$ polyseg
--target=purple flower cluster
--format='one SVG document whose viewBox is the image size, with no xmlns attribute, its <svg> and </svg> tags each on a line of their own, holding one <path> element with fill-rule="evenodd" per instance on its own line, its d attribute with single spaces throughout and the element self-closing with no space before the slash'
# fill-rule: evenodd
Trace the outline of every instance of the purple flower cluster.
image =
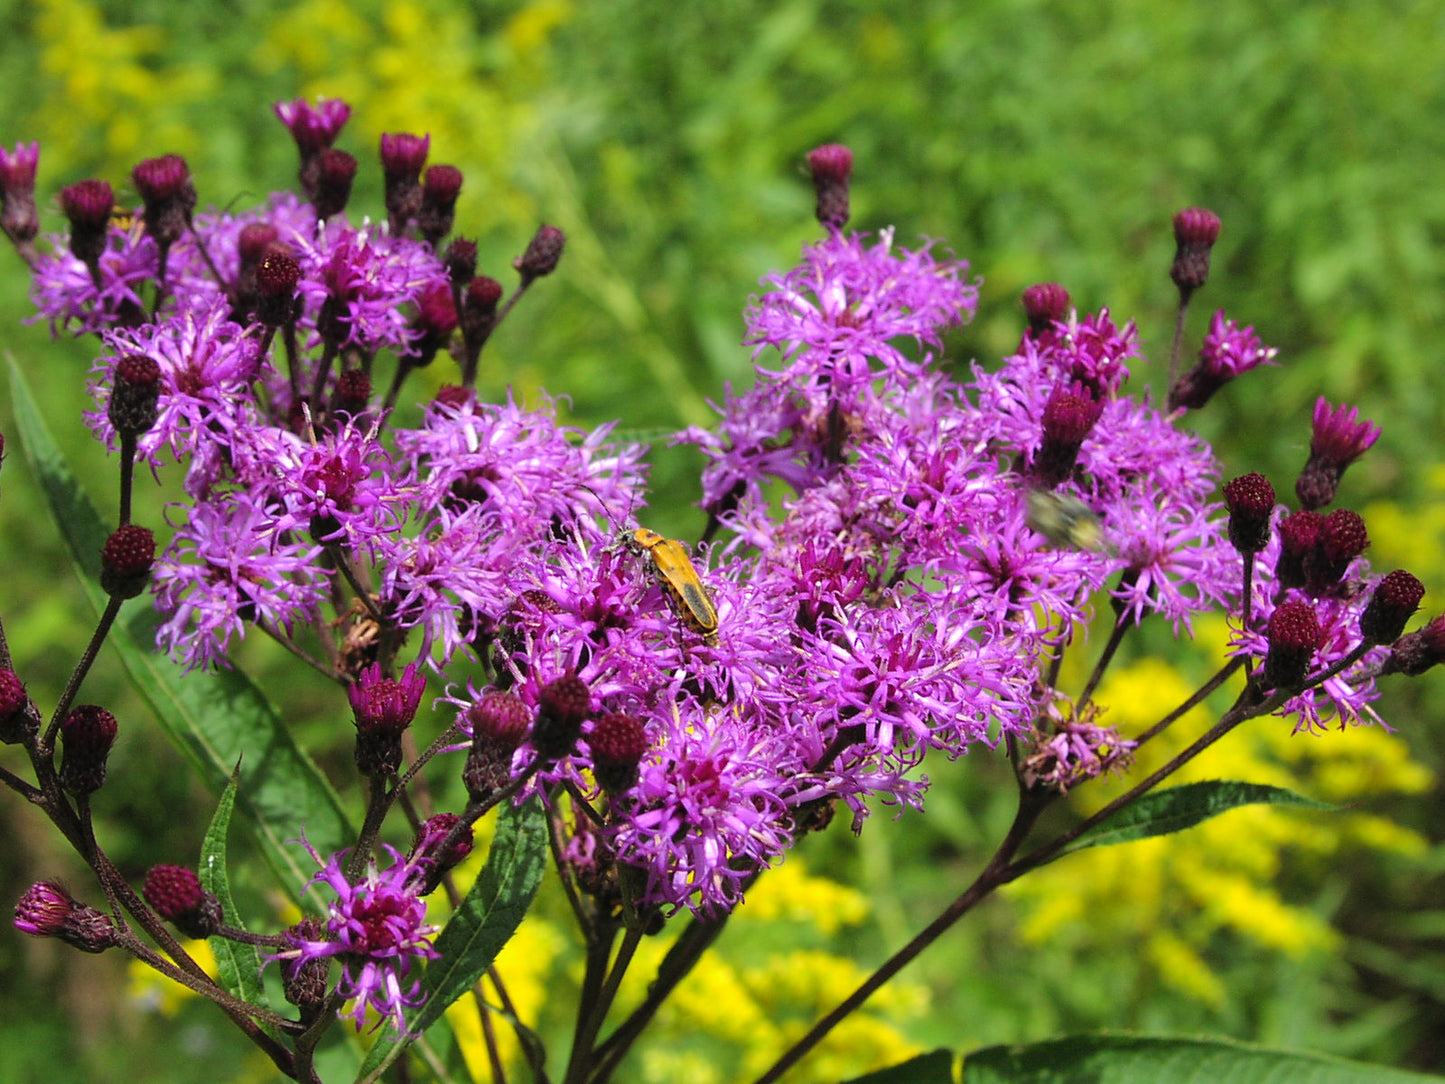
<svg viewBox="0 0 1445 1084">
<path fill-rule="evenodd" d="M 1132 747 L 1065 700 L 1046 676 L 1104 597 L 1122 630 L 1157 616 L 1180 634 L 1200 612 L 1240 613 L 1247 568 L 1215 497 L 1220 473 L 1208 445 L 1176 424 L 1226 380 L 1274 357 L 1253 334 L 1217 314 L 1188 394 L 1172 393 L 1169 412 L 1124 388 L 1140 358 L 1134 324 L 1071 311 L 1062 287 L 1035 288 L 1027 333 L 1000 366 L 953 367 L 941 358 L 945 333 L 971 319 L 978 297 L 965 262 L 896 246 L 891 235 L 845 234 L 846 185 L 826 200 L 827 234 L 793 270 L 770 276 L 746 316 L 758 379 L 749 391 L 726 396 L 718 429 L 677 435 L 701 450 L 708 545 L 697 552 L 626 522 L 643 505 L 644 448 L 559 425 L 553 405 L 483 404 L 468 387 L 445 387 L 408 428 L 390 414 L 403 379 L 450 342 L 469 384 L 477 353 L 501 316 L 499 284 L 475 276 L 475 245 L 435 250 L 461 179 L 450 166 L 421 189 L 426 138 L 385 137 L 388 225 L 352 225 L 341 211 L 356 161 L 331 147 L 349 112 L 342 103 L 277 107 L 301 149 L 304 199 L 278 194 L 253 212 L 191 214 L 195 194 L 179 160 L 156 160 L 171 205 L 150 194 L 143 230 L 112 223 L 102 245 L 37 260 L 35 299 L 50 324 L 101 336 L 91 427 L 99 439 L 161 470 L 182 463 L 186 500 L 171 509 L 172 540 L 152 576 L 163 647 L 188 668 L 225 665 L 236 640 L 256 627 L 351 684 L 361 769 L 376 785 L 395 776 L 428 670 L 453 682 L 474 815 L 508 778 L 550 795 L 560 784 L 603 809 L 562 852 L 631 868 L 637 905 L 718 915 L 841 800 L 860 828 L 871 802 L 918 807 L 927 786 L 924 759 L 1026 738 L 1032 783 L 1062 790 L 1122 761 Z M 1366 604 L 1363 524 L 1306 510 L 1267 529 L 1270 490 L 1248 556 L 1254 585 L 1234 650 L 1302 688 L 1283 708 L 1310 726 L 1367 716 L 1384 647 L 1359 632 Z M 302 924 L 281 956 L 293 977 L 334 955 L 345 967 L 340 993 L 404 1027 L 412 961 L 434 955 L 419 893 L 435 880 L 426 861 L 402 861 L 349 880 L 341 852 L 315 878 L 336 895 L 324 927 Z M 1378 435 L 1321 404 L 1312 453 L 1309 509 L 1329 502 L 1345 466 Z M 159 372 L 153 425 L 139 434 L 116 428 L 112 374 Z M 521 291 L 557 264 L 563 236 L 546 226 L 517 265 Z M 380 352 L 394 356 L 393 390 L 371 394 Z M 837 188 L 843 157 L 836 151 L 815 164 Z"/>
</svg>

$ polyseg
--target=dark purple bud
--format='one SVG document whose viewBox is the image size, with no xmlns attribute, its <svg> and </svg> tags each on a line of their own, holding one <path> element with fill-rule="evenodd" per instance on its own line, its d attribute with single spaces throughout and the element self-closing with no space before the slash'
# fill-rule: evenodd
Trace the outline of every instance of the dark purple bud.
<svg viewBox="0 0 1445 1084">
<path fill-rule="evenodd" d="M 112 372 L 113 384 L 107 410 L 108 418 L 122 437 L 137 437 L 151 429 L 157 420 L 158 401 L 162 386 L 160 367 L 155 360 L 145 355 L 126 354 L 117 361 Z"/>
<path fill-rule="evenodd" d="M 300 315 L 301 305 L 296 289 L 301 277 L 301 266 L 297 257 L 278 247 L 272 247 L 261 259 L 255 271 L 256 304 L 255 317 L 267 327 L 276 328 L 292 325 Z"/>
<path fill-rule="evenodd" d="M 591 715 L 591 696 L 589 687 L 576 674 L 567 674 L 547 684 L 540 690 L 538 716 L 532 733 L 532 744 L 543 761 L 556 760 L 571 753 L 581 732 L 582 724 Z"/>
<path fill-rule="evenodd" d="M 62 210 L 71 226 L 70 245 L 72 254 L 89 268 L 94 279 L 99 275 L 98 259 L 105 250 L 114 201 L 113 189 L 107 181 L 94 179 L 81 181 L 61 189 L 60 197 Z"/>
<path fill-rule="evenodd" d="M 134 598 L 146 588 L 155 559 L 155 542 L 153 534 L 148 528 L 131 524 L 120 527 L 107 538 L 102 550 L 101 586 L 110 596 L 125 599 Z"/>
<path fill-rule="evenodd" d="M 328 974 L 331 956 L 323 953 L 303 951 L 297 958 L 285 957 L 282 961 L 282 977 L 283 993 L 287 1001 L 299 1009 L 302 1022 L 315 1020 L 326 1002 L 329 991 Z M 294 948 L 323 945 L 328 941 L 323 924 L 316 918 L 306 917 L 288 929 L 285 934 L 286 942 Z"/>
<path fill-rule="evenodd" d="M 1318 593 L 1329 590 L 1341 581 L 1350 562 L 1362 554 L 1369 544 L 1365 523 L 1357 513 L 1346 509 L 1336 509 L 1325 516 L 1320 532 L 1317 550 L 1307 568 L 1310 589 Z"/>
<path fill-rule="evenodd" d="M 42 882 L 31 886 L 17 903 L 15 910 L 15 925 L 21 932 L 40 937 L 55 937 L 87 953 L 99 953 L 119 942 L 119 935 L 110 918 L 98 910 L 74 900 L 63 888 L 52 882 Z"/>
<path fill-rule="evenodd" d="M 399 236 L 405 228 L 418 214 L 422 199 L 420 175 L 429 150 L 429 137 L 405 133 L 382 134 L 380 144 L 381 160 L 385 181 L 385 201 L 392 233 Z"/>
<path fill-rule="evenodd" d="M 598 719 L 586 740 L 592 757 L 594 774 L 600 786 L 610 794 L 619 794 L 631 789 L 638 782 L 639 762 L 649 746 L 644 726 L 633 716 L 620 713 L 606 713 Z"/>
<path fill-rule="evenodd" d="M 417 671 L 415 664 L 409 664 L 398 680 L 383 677 L 380 664 L 372 664 L 364 669 L 347 690 L 357 727 L 356 764 L 364 775 L 371 777 L 390 775 L 399 768 L 402 754 L 401 737 L 415 717 L 425 686 L 425 677 Z"/>
<path fill-rule="evenodd" d="M 1333 501 L 1340 480 L 1346 468 L 1374 444 L 1382 431 L 1378 426 L 1368 421 L 1360 421 L 1358 409 L 1344 405 L 1332 409 L 1322 396 L 1317 402 L 1314 413 L 1310 456 L 1296 483 L 1296 492 L 1303 508 L 1309 510 L 1321 507 Z"/>
<path fill-rule="evenodd" d="M 354 418 L 361 416 L 366 410 L 369 404 L 372 387 L 371 377 L 362 369 L 349 369 L 338 375 L 332 399 L 331 412 L 335 415 L 344 414 Z"/>
<path fill-rule="evenodd" d="M 1023 290 L 1022 299 L 1029 326 L 1028 332 L 1031 337 L 1040 339 L 1053 333 L 1055 322 L 1064 320 L 1068 315 L 1070 298 L 1066 289 L 1057 283 L 1042 283 Z"/>
<path fill-rule="evenodd" d="M 464 287 L 472 281 L 476 273 L 478 256 L 476 242 L 463 238 L 454 238 L 448 246 L 443 259 L 450 281 L 460 287 Z M 500 295 L 500 284 L 498 290 Z"/>
<path fill-rule="evenodd" d="M 171 922 L 186 936 L 197 939 L 212 936 L 223 923 L 223 911 L 221 903 L 215 895 L 204 891 L 196 872 L 186 867 L 162 864 L 152 867 L 145 876 L 143 895 L 148 904 L 164 919 Z"/>
<path fill-rule="evenodd" d="M 456 203 L 463 181 L 463 173 L 452 165 L 435 165 L 427 169 L 422 189 L 421 207 L 418 216 L 418 230 L 423 238 L 434 247 L 451 231 Z"/>
<path fill-rule="evenodd" d="M 537 230 L 524 253 L 514 261 L 513 266 L 519 273 L 524 285 L 539 277 L 552 273 L 558 264 L 565 244 L 564 232 L 553 226 L 543 225 Z"/>
<path fill-rule="evenodd" d="M 836 231 L 842 229 L 850 215 L 849 186 L 853 164 L 853 154 L 849 148 L 841 144 L 826 144 L 813 149 L 807 157 L 817 197 L 815 213 L 818 221 L 828 229 Z"/>
<path fill-rule="evenodd" d="M 96 705 L 79 705 L 71 710 L 61 723 L 60 734 L 63 755 L 59 776 L 61 786 L 74 795 L 88 795 L 99 789 L 105 779 L 108 755 L 115 741 L 118 727 L 115 717 L 108 711 Z"/>
<path fill-rule="evenodd" d="M 1270 529 L 1270 518 L 1276 499 L 1274 488 L 1262 474 L 1250 473 L 1231 480 L 1224 488 L 1224 501 L 1230 515 L 1228 528 L 1231 544 L 1242 554 L 1258 553 L 1268 544 Z"/>
<path fill-rule="evenodd" d="M 325 220 L 344 211 L 349 201 L 358 165 L 356 158 L 346 151 L 328 148 L 317 155 L 313 169 L 315 176 L 313 191 L 308 195 L 319 219 Z"/>
<path fill-rule="evenodd" d="M 1304 587 L 1307 581 L 1308 564 L 1315 550 L 1324 522 L 1324 516 L 1314 511 L 1303 511 L 1286 516 L 1280 523 L 1281 550 L 1276 569 L 1277 578 L 1282 587 Z"/>
<path fill-rule="evenodd" d="M 1094 397 L 1083 383 L 1076 382 L 1071 385 L 1061 384 L 1055 387 L 1045 405 L 1043 413 L 1043 440 L 1034 462 L 1034 471 L 1047 488 L 1058 485 L 1068 477 L 1074 466 L 1082 443 L 1102 414 L 1104 402 Z"/>
<path fill-rule="evenodd" d="M 528 736 L 533 726 L 533 713 L 521 699 L 512 693 L 489 692 L 465 711 L 463 721 L 472 732 L 472 745 L 464 768 L 463 779 L 472 802 L 480 804 L 487 801 L 510 781 L 513 753 Z"/>
<path fill-rule="evenodd" d="M 414 344 L 418 353 L 409 359 L 412 366 L 421 367 L 430 363 L 441 348 L 445 346 L 459 323 L 451 289 L 446 283 L 436 282 L 424 289 L 417 303 L 417 311 L 411 325 L 420 333 Z"/>
<path fill-rule="evenodd" d="M 39 219 L 35 199 L 35 187 L 39 153 L 39 142 L 17 144 L 13 153 L 0 146 L 0 228 L 16 246 L 28 246 L 39 232 Z"/>
<path fill-rule="evenodd" d="M 407 862 L 425 871 L 421 879 L 421 895 L 430 891 L 422 886 L 429 885 L 434 888 L 442 876 L 467 858 L 473 850 L 473 831 L 468 825 L 448 847 L 446 842 L 452 831 L 462 820 L 457 814 L 439 812 L 423 823 L 414 838 Z M 445 853 L 440 849 L 446 846 Z"/>
<path fill-rule="evenodd" d="M 18 675 L 7 669 L 0 669 L 0 741 L 9 744 L 23 743 L 37 734 L 41 720 Z"/>
<path fill-rule="evenodd" d="M 1189 208 L 1174 215 L 1173 224 L 1177 248 L 1169 276 L 1180 291 L 1181 303 L 1186 302 L 1194 290 L 1204 285 L 1208 278 L 1211 250 L 1217 239 L 1221 228 L 1220 219 L 1211 211 L 1201 208 Z"/>
<path fill-rule="evenodd" d="M 1289 600 L 1280 604 L 1271 616 L 1266 632 L 1269 647 L 1264 667 L 1265 686 L 1295 692 L 1304 686 L 1308 666 L 1315 652 L 1323 643 L 1324 633 L 1313 607 L 1300 600 Z"/>
<path fill-rule="evenodd" d="M 1434 619 L 1424 628 L 1415 632 L 1403 635 L 1394 641 L 1390 655 L 1382 666 L 1381 674 L 1402 673 L 1408 676 L 1417 676 L 1445 659 L 1445 614 Z"/>
<path fill-rule="evenodd" d="M 168 249 L 189 228 L 192 213 L 197 201 L 197 196 L 186 161 L 178 155 L 167 155 L 140 162 L 132 172 L 132 179 L 145 205 L 145 224 L 147 232 L 163 250 Z"/>
<path fill-rule="evenodd" d="M 1395 570 L 1383 577 L 1377 586 L 1361 618 L 1361 633 L 1366 642 L 1372 644 L 1392 644 L 1399 639 L 1409 618 L 1415 613 L 1425 593 L 1425 587 L 1418 578 L 1405 570 Z"/>
</svg>

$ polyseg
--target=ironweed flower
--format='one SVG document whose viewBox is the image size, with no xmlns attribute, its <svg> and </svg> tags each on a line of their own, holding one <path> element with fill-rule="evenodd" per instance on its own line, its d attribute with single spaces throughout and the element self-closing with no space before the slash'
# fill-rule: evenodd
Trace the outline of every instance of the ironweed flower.
<svg viewBox="0 0 1445 1084">
<path fill-rule="evenodd" d="M 347 1014 L 360 1030 L 368 1011 L 375 1011 L 400 1034 L 406 1033 L 405 1010 L 423 1002 L 418 980 L 410 975 L 415 961 L 438 958 L 430 940 L 438 928 L 426 923 L 426 906 L 417 894 L 431 862 L 409 863 L 393 848 L 383 845 L 392 862 L 384 871 L 371 859 L 359 881 L 352 885 L 342 871 L 349 851 L 340 851 L 329 858 L 309 884 L 323 884 L 335 893 L 320 933 L 300 925 L 287 932 L 288 947 L 270 958 L 281 961 L 292 984 L 300 981 L 314 961 L 335 957 L 344 970 L 336 992 L 355 1003 Z M 319 865 L 322 860 L 308 844 L 303 844 Z"/>
</svg>

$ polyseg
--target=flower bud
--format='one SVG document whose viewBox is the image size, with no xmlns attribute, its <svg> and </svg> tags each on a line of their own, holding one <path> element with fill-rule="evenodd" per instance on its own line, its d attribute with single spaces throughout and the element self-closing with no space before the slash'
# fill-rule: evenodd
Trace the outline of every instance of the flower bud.
<svg viewBox="0 0 1445 1084">
<path fill-rule="evenodd" d="M 1170 271 L 1171 279 L 1179 289 L 1182 304 L 1187 302 L 1195 289 L 1204 285 L 1208 278 L 1211 250 L 1219 235 L 1221 222 L 1213 212 L 1202 208 L 1191 208 L 1178 212 L 1173 218 L 1176 252 Z"/>
<path fill-rule="evenodd" d="M 606 713 L 598 719 L 586 740 L 592 758 L 594 774 L 600 786 L 610 794 L 618 794 L 631 789 L 638 781 L 640 760 L 649 746 L 644 726 L 632 716 L 620 713 Z"/>
<path fill-rule="evenodd" d="M 139 354 L 127 354 L 118 359 L 112 371 L 113 383 L 107 409 L 107 417 L 122 437 L 137 437 L 152 429 L 157 419 L 159 397 L 162 387 L 160 366 L 153 358 Z"/>
<path fill-rule="evenodd" d="M 134 598 L 144 590 L 149 580 L 155 557 L 155 539 L 150 529 L 131 524 L 120 527 L 107 538 L 102 550 L 101 586 L 109 595 L 123 599 Z"/>
<path fill-rule="evenodd" d="M 1315 652 L 1323 643 L 1324 631 L 1312 606 L 1300 600 L 1288 600 L 1278 606 L 1270 618 L 1266 633 L 1269 646 L 1264 668 L 1264 678 L 1266 686 L 1287 691 L 1297 691 L 1304 686 L 1308 666 Z"/>
<path fill-rule="evenodd" d="M 1434 619 L 1423 629 L 1398 637 L 1394 642 L 1390 655 L 1385 661 L 1381 670 L 1381 674 L 1401 673 L 1411 676 L 1417 676 L 1445 659 L 1445 614 Z"/>
<path fill-rule="evenodd" d="M 118 729 L 116 719 L 110 712 L 96 705 L 80 705 L 70 710 L 60 725 L 60 736 L 63 754 L 59 775 L 60 785 L 74 795 L 88 795 L 99 789 L 105 779 L 108 755 L 114 743 Z"/>
<path fill-rule="evenodd" d="M 836 231 L 842 229 L 850 216 L 849 185 L 853 163 L 853 152 L 843 144 L 826 144 L 813 149 L 807 157 L 817 197 L 815 213 L 817 220 L 828 229 Z"/>
<path fill-rule="evenodd" d="M 260 259 L 255 271 L 256 305 L 255 314 L 258 321 L 270 328 L 279 328 L 294 323 L 299 316 L 302 306 L 297 294 L 297 286 L 301 277 L 301 267 L 297 258 L 289 252 L 279 247 L 272 247 Z"/>
<path fill-rule="evenodd" d="M 407 132 L 381 135 L 380 151 L 385 183 L 385 201 L 392 233 L 399 236 L 405 228 L 418 214 L 422 200 L 420 174 L 429 150 L 429 136 L 418 136 Z"/>
<path fill-rule="evenodd" d="M 1325 516 L 1320 532 L 1315 553 L 1307 564 L 1308 586 L 1313 593 L 1324 593 L 1339 585 L 1350 562 L 1362 554 L 1369 544 L 1365 523 L 1357 513 L 1347 509 L 1336 509 Z"/>
<path fill-rule="evenodd" d="M 552 226 L 544 225 L 539 227 L 523 254 L 514 261 L 513 266 L 519 273 L 524 285 L 539 277 L 552 273 L 560 260 L 565 243 L 565 236 L 562 230 Z"/>
<path fill-rule="evenodd" d="M 380 664 L 372 664 L 364 669 L 347 690 L 357 728 L 355 759 L 358 769 L 368 777 L 386 776 L 398 771 L 402 758 L 401 737 L 415 717 L 425 686 L 425 676 L 418 673 L 415 663 L 408 665 L 399 681 L 383 677 Z"/>
<path fill-rule="evenodd" d="M 84 180 L 62 188 L 60 195 L 61 207 L 72 228 L 69 241 L 71 253 L 85 264 L 95 280 L 99 279 L 99 257 L 105 251 L 111 212 L 114 205 L 113 188 L 105 180 Z"/>
<path fill-rule="evenodd" d="M 1332 408 L 1322 396 L 1317 402 L 1314 413 L 1310 456 L 1297 481 L 1295 489 L 1303 509 L 1312 510 L 1332 502 L 1344 470 L 1375 443 L 1382 431 L 1374 423 L 1359 420 L 1358 409 L 1341 404 L 1338 408 Z"/>
<path fill-rule="evenodd" d="M 556 760 L 571 753 L 581 732 L 582 724 L 591 714 L 591 697 L 589 687 L 576 674 L 567 674 L 547 684 L 540 691 L 538 716 L 532 733 L 532 743 L 542 761 Z"/>
<path fill-rule="evenodd" d="M 18 248 L 26 248 L 39 232 L 39 219 L 35 201 L 35 185 L 39 153 L 39 142 L 17 144 L 13 154 L 0 147 L 0 229 Z"/>
<path fill-rule="evenodd" d="M 317 155 L 314 168 L 314 191 L 310 196 L 313 208 L 318 218 L 324 221 L 345 210 L 349 200 L 358 166 L 357 158 L 345 151 L 328 147 Z"/>
<path fill-rule="evenodd" d="M 369 405 L 372 388 L 371 377 L 362 369 L 348 369 L 338 375 L 330 408 L 333 415 L 345 414 L 354 418 L 363 414 Z"/>
<path fill-rule="evenodd" d="M 1400 637 L 1408 620 L 1416 611 L 1425 593 L 1425 587 L 1418 578 L 1405 570 L 1395 570 L 1383 577 L 1377 586 L 1361 618 L 1360 629 L 1364 640 L 1371 644 L 1392 644 Z"/>
<path fill-rule="evenodd" d="M 1280 523 L 1281 548 L 1276 569 L 1276 575 L 1281 587 L 1304 587 L 1307 581 L 1308 565 L 1316 547 L 1324 522 L 1324 517 L 1316 512 L 1304 511 L 1287 515 Z"/>
<path fill-rule="evenodd" d="M 476 242 L 463 238 L 456 238 L 451 241 L 446 250 L 443 259 L 450 281 L 460 287 L 464 287 L 475 277 L 478 257 Z M 500 285 L 497 294 L 500 296 Z"/>
<path fill-rule="evenodd" d="M 472 743 L 462 776 L 472 803 L 483 804 L 510 782 L 513 753 L 533 728 L 533 713 L 521 699 L 512 693 L 489 692 L 465 711 L 462 722 L 471 729 Z"/>
<path fill-rule="evenodd" d="M 287 1001 L 299 1009 L 302 1023 L 314 1020 L 326 1002 L 329 991 L 328 976 L 331 956 L 323 954 L 303 954 L 296 958 L 282 957 L 282 981 L 283 993 Z M 327 942 L 323 925 L 317 918 L 306 917 L 288 929 L 285 934 L 287 943 L 294 947 Z"/>
<path fill-rule="evenodd" d="M 178 155 L 166 155 L 140 162 L 132 172 L 132 179 L 145 205 L 145 225 L 147 233 L 154 238 L 163 253 L 182 236 L 191 223 L 192 212 L 197 202 L 197 195 L 186 161 Z"/>
<path fill-rule="evenodd" d="M 1249 555 L 1261 551 L 1268 543 L 1270 532 L 1270 518 L 1276 499 L 1274 488 L 1262 474 L 1250 473 L 1235 478 L 1224 486 L 1224 501 L 1230 515 L 1228 530 L 1230 542 L 1241 554 Z"/>
<path fill-rule="evenodd" d="M 214 894 L 204 891 L 196 873 L 187 867 L 163 864 L 152 867 L 145 876 L 143 895 L 148 904 L 164 919 L 171 922 L 185 935 L 192 938 L 204 938 L 212 936 L 223 923 L 223 910 L 220 901 Z"/>
<path fill-rule="evenodd" d="M 455 206 L 463 181 L 463 173 L 452 165 L 435 165 L 427 169 L 422 189 L 421 204 L 417 220 L 419 234 L 434 248 L 452 229 Z"/>
<path fill-rule="evenodd" d="M 1102 414 L 1104 402 L 1095 398 L 1081 382 L 1057 385 L 1045 404 L 1042 417 L 1043 440 L 1034 460 L 1034 472 L 1047 488 L 1052 488 L 1067 479 L 1075 464 L 1082 443 Z"/>
<path fill-rule="evenodd" d="M 57 938 L 88 953 L 99 953 L 119 942 L 118 933 L 109 917 L 96 909 L 75 900 L 60 886 L 52 882 L 42 882 L 31 886 L 16 904 L 14 921 L 17 929 L 31 936 Z"/>
<path fill-rule="evenodd" d="M 420 333 L 415 341 L 416 354 L 408 360 L 413 367 L 422 367 L 430 363 L 441 348 L 445 346 L 458 324 L 458 318 L 451 289 L 447 283 L 437 282 L 425 287 L 417 301 L 417 311 L 412 321 L 412 327 Z"/>
<path fill-rule="evenodd" d="M 437 813 L 423 823 L 414 838 L 406 864 L 423 872 L 418 882 L 412 886 L 420 896 L 427 894 L 439 883 L 441 877 L 467 858 L 473 850 L 473 832 L 470 826 L 466 827 L 443 853 L 441 849 L 453 830 L 462 821 L 458 815 L 450 813 Z"/>
<path fill-rule="evenodd" d="M 1028 335 L 1036 340 L 1045 339 L 1053 334 L 1055 322 L 1064 320 L 1068 315 L 1070 298 L 1066 289 L 1057 283 L 1042 283 L 1023 290 L 1022 299 L 1028 323 Z"/>
<path fill-rule="evenodd" d="M 0 669 L 0 742 L 11 744 L 26 742 L 38 733 L 41 720 L 20 679 L 12 670 Z"/>
</svg>

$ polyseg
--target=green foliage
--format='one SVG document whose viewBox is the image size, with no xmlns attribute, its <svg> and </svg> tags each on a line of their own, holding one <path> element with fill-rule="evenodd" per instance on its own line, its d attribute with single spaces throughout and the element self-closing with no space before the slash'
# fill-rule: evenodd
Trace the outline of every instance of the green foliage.
<svg viewBox="0 0 1445 1084">
<path fill-rule="evenodd" d="M 962 1084 L 1132 1084 L 1139 1081 L 1169 1081 L 1173 1084 L 1267 1084 L 1287 1080 L 1294 1084 L 1423 1084 L 1441 1079 L 1338 1059 L 1264 1049 L 1243 1044 L 1193 1039 L 1155 1039 L 1119 1036 L 1090 1036 L 1057 1040 L 1024 1047 L 995 1047 L 966 1056 Z"/>
<path fill-rule="evenodd" d="M 1115 845 L 1182 831 L 1230 810 L 1252 804 L 1297 806 L 1317 810 L 1333 810 L 1332 805 L 1311 800 L 1283 788 L 1232 781 L 1215 780 L 1191 783 L 1152 792 L 1081 836 L 1063 855 L 1089 847 Z"/>
</svg>

